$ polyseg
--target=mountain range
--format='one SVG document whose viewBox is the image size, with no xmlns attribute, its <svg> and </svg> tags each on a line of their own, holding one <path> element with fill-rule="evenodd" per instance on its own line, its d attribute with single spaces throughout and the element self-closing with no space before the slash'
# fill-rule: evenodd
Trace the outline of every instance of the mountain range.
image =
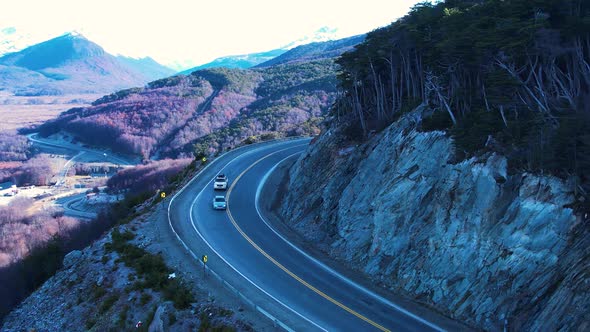
<svg viewBox="0 0 590 332">
<path fill-rule="evenodd" d="M 60 131 L 70 132 L 79 140 L 89 144 L 107 146 L 122 153 L 139 155 L 146 159 L 175 158 L 202 154 L 206 155 L 225 150 L 246 141 L 255 141 L 263 137 L 278 137 L 292 135 L 315 134 L 319 133 L 319 124 L 335 100 L 337 83 L 335 57 L 362 41 L 364 35 L 341 40 L 298 46 L 273 59 L 260 64 L 260 68 L 210 68 L 193 71 L 189 76 L 181 74 L 151 82 L 146 87 L 123 90 L 99 99 L 89 107 L 72 109 L 54 120 L 46 123 L 39 129 L 44 136 Z"/>
<path fill-rule="evenodd" d="M 20 51 L 6 54 L 0 58 L 0 89 L 9 91 L 17 95 L 59 95 L 73 93 L 110 93 L 125 88 L 136 86 L 141 86 L 150 81 L 174 74 L 173 70 L 159 64 L 150 58 L 136 59 L 112 55 L 108 53 L 101 47 L 79 34 L 70 33 L 26 48 Z"/>
<path fill-rule="evenodd" d="M 284 45 L 268 51 L 219 57 L 210 62 L 203 64 L 199 64 L 195 63 L 194 59 L 190 59 L 178 60 L 173 62 L 165 63 L 168 67 L 178 70 L 180 73 L 189 74 L 196 70 L 216 67 L 235 68 L 241 68 L 243 69 L 253 67 L 291 50 L 296 47 L 312 43 L 332 41 L 344 38 L 337 29 L 324 26 Z M 0 48 L 0 55 L 2 51 Z"/>
<path fill-rule="evenodd" d="M 365 38 L 365 34 L 362 34 L 346 38 L 306 44 L 295 47 L 289 51 L 258 65 L 258 67 L 266 67 L 274 65 L 296 62 L 301 62 L 329 58 L 333 58 L 353 49 L 354 46 L 363 42 Z"/>
<path fill-rule="evenodd" d="M 100 46 L 87 39 L 79 33 L 73 32 L 34 45 L 32 37 L 21 33 L 12 27 L 0 29 L 0 90 L 5 90 L 17 95 L 25 96 L 42 95 L 59 95 L 77 93 L 110 93 L 122 89 L 141 86 L 150 81 L 173 75 L 175 70 L 160 64 L 150 57 L 136 58 L 109 54 Z M 282 47 L 268 51 L 220 57 L 210 62 L 179 72 L 184 75 L 198 70 L 217 67 L 246 69 L 257 66 L 266 66 L 294 61 L 309 60 L 331 57 L 342 53 L 363 40 L 364 36 L 356 36 L 339 40 L 333 40 L 337 33 L 335 29 L 323 27 L 311 34 L 305 36 Z"/>
<path fill-rule="evenodd" d="M 211 62 L 182 71 L 181 74 L 189 74 L 197 70 L 219 67 L 230 68 L 238 68 L 243 69 L 250 68 L 270 60 L 287 52 L 287 49 L 277 49 L 269 51 L 256 53 L 228 56 L 217 58 Z"/>
<path fill-rule="evenodd" d="M 189 74 L 197 70 L 203 69 L 220 67 L 229 68 L 239 68 L 243 69 L 255 67 L 265 67 L 293 62 L 300 62 L 321 59 L 332 58 L 352 49 L 356 45 L 364 41 L 365 35 L 363 34 L 346 38 L 335 40 L 316 41 L 305 44 L 299 44 L 301 40 L 291 43 L 285 47 L 265 52 L 223 57 L 218 58 L 211 62 L 180 72 L 182 74 Z M 314 40 L 321 38 L 317 36 Z M 306 38 L 302 40 L 307 40 L 311 38 Z"/>
</svg>

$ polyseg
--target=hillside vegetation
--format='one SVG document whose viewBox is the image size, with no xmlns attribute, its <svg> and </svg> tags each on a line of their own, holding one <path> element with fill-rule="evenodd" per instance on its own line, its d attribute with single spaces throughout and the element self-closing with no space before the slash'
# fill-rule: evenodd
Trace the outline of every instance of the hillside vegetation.
<svg viewBox="0 0 590 332">
<path fill-rule="evenodd" d="M 11 161 L 20 161 L 27 160 L 30 155 L 30 145 L 26 137 L 10 132 L 0 132 L 0 162 Z"/>
<path fill-rule="evenodd" d="M 123 194 L 124 198 L 102 211 L 92 220 L 83 222 L 63 215 L 59 210 L 49 208 L 39 212 L 33 208 L 34 200 L 18 196 L 9 204 L 0 208 L 0 292 L 4 295 L 0 299 L 0 321 L 22 300 L 39 287 L 60 269 L 65 255 L 72 250 L 85 247 L 103 236 L 113 225 L 126 223 L 139 215 L 142 210 L 162 200 L 159 191 L 170 192 L 176 189 L 181 180 L 200 168 L 203 164 L 191 163 L 188 159 L 156 161 L 119 171 L 116 175 L 109 179 L 107 191 Z M 23 168 L 22 178 L 36 180 L 33 176 L 46 176 L 51 172 L 42 168 L 43 162 L 30 159 L 31 166 Z M 33 166 L 39 167 L 29 173 L 24 172 Z M 188 294 L 183 291 L 180 295 L 184 300 Z M 141 252 L 141 257 L 134 257 L 140 262 L 145 253 Z M 71 278 L 67 287 L 71 287 Z M 46 311 L 53 309 L 45 307 Z"/>
<path fill-rule="evenodd" d="M 78 139 L 89 144 L 107 146 L 119 152 L 140 155 L 145 159 L 170 157 L 175 158 L 192 156 L 197 148 L 197 154 L 212 154 L 234 146 L 246 140 L 257 140 L 261 136 L 272 137 L 318 133 L 318 122 L 336 99 L 336 66 L 331 58 L 314 61 L 247 70 L 218 68 L 197 71 L 187 76 L 181 75 L 155 81 L 142 88 L 123 90 L 95 101 L 91 107 L 73 109 L 63 114 L 57 119 L 40 126 L 41 133 L 46 135 L 62 130 L 73 133 Z"/>
<path fill-rule="evenodd" d="M 551 172 L 560 176 L 576 175 L 578 195 L 586 195 L 590 190 L 590 66 L 590 3 L 585 1 L 527 0 L 498 1 L 448 0 L 436 4 L 422 3 L 415 6 L 407 16 L 389 26 L 369 33 L 365 41 L 353 51 L 345 54 L 338 61 L 342 69 L 339 78 L 346 95 L 339 100 L 335 112 L 349 128 L 348 133 L 357 138 L 365 137 L 372 131 L 380 131 L 396 120 L 402 114 L 422 104 L 425 110 L 422 122 L 422 130 L 446 130 L 453 136 L 458 157 L 477 155 L 483 151 L 496 151 L 508 156 L 511 169 Z"/>
</svg>

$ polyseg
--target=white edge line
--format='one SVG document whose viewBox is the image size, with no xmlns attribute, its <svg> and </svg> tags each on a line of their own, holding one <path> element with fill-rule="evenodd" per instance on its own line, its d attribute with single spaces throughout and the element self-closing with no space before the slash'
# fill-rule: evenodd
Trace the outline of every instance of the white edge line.
<svg viewBox="0 0 590 332">
<path fill-rule="evenodd" d="M 308 254 L 289 241 L 279 233 L 269 224 L 260 211 L 259 204 L 259 198 L 263 187 L 271 173 L 273 173 L 278 166 L 282 163 L 296 155 L 303 152 L 297 152 L 286 157 L 277 163 L 265 174 L 260 182 L 256 192 L 255 201 L 255 206 L 258 214 L 261 219 L 272 232 L 273 232 L 280 238 L 294 249 L 326 270 L 343 281 L 370 296 L 406 315 L 438 331 L 444 332 L 446 330 L 412 313 L 390 301 L 352 281 Z"/>
<path fill-rule="evenodd" d="M 327 332 L 327 330 L 303 315 L 291 307 L 287 305 L 266 291 L 243 274 L 235 267 L 231 264 L 218 252 L 212 246 L 197 229 L 192 215 L 193 207 L 199 198 L 207 187 L 211 182 L 210 180 L 206 186 L 197 194 L 190 207 L 190 212 L 189 216 L 194 230 L 214 253 L 218 256 L 230 267 L 236 272 L 258 289 L 265 294 L 306 321 L 320 329 Z M 261 149 L 266 148 L 266 146 L 253 149 L 237 156 L 231 160 L 226 163 L 220 170 L 220 172 L 224 170 L 228 165 L 232 163 L 238 159 L 250 154 L 254 153 Z M 294 147 L 288 147 L 284 149 L 284 150 L 289 149 Z M 284 151 L 282 150 L 278 150 L 277 152 Z"/>
<path fill-rule="evenodd" d="M 192 214 L 193 207 L 196 202 L 206 187 L 200 191 L 191 204 L 189 213 L 189 217 L 194 230 L 199 236 L 215 254 L 221 258 L 224 262 L 241 276 L 265 294 L 277 302 L 312 324 L 325 331 L 327 331 L 294 310 L 268 293 L 240 272 L 215 250 L 211 245 L 196 228 Z M 214 163 L 210 163 L 204 168 L 180 191 L 171 199 L 168 209 L 169 224 L 176 236 L 178 240 L 182 243 L 186 250 L 188 250 L 194 258 L 200 261 L 198 257 L 188 247 L 175 231 L 171 223 L 170 212 L 171 203 L 174 199 L 179 194 L 187 187 L 203 172 Z M 294 331 L 275 317 L 271 315 L 264 309 L 262 313 L 274 322 L 279 322 L 280 325 L 288 331 Z M 239 155 L 227 162 L 224 167 L 221 168 L 221 171 L 235 160 L 245 155 L 253 153 L 256 151 L 266 147 L 264 146 Z"/>
<path fill-rule="evenodd" d="M 169 226 L 172 231 L 178 240 L 194 259 L 202 263 L 195 253 L 192 251 L 180 237 L 174 228 L 171 222 L 170 211 L 172 203 L 177 196 L 179 195 L 197 179 L 204 172 L 220 158 L 231 152 L 245 148 L 250 146 L 243 146 L 230 151 L 225 152 L 215 160 L 208 164 L 200 171 L 182 188 L 172 197 L 168 205 L 167 213 Z M 193 227 L 202 240 L 230 267 L 262 292 L 283 306 L 313 325 L 324 331 L 328 331 L 318 325 L 302 315 L 293 309 L 269 294 L 241 273 L 234 267 L 230 264 L 216 251 L 210 245 L 196 229 L 192 215 L 192 208 L 197 198 L 191 203 L 191 211 L 189 211 L 189 215 Z M 265 310 L 257 306 L 256 306 L 261 313 L 274 322 L 278 322 L 281 327 L 290 332 L 294 330 L 270 314 Z M 232 161 L 243 155 L 237 156 L 228 162 L 222 169 Z M 263 142 L 258 144 L 264 144 L 264 148 L 268 142 Z M 255 151 L 261 148 L 257 148 L 246 153 Z M 200 195 L 205 188 L 203 188 L 197 197 Z"/>
<path fill-rule="evenodd" d="M 65 183 L 65 177 L 66 177 L 68 172 L 69 172 L 70 167 L 67 166 L 76 158 L 85 153 L 84 151 L 79 151 L 78 153 L 71 158 L 64 164 L 63 169 L 63 175 L 61 181 L 57 181 L 55 187 L 59 186 L 63 183 Z"/>
<path fill-rule="evenodd" d="M 255 287 L 275 301 L 291 311 L 300 317 L 323 331 L 328 331 L 298 312 L 294 309 L 278 299 L 266 291 L 265 290 L 239 271 L 239 270 L 230 263 L 218 252 L 211 245 L 198 230 L 196 227 L 192 214 L 193 207 L 194 205 L 201 195 L 202 190 L 193 201 L 191 205 L 191 209 L 190 218 L 192 226 L 195 231 L 199 236 L 215 254 L 237 273 L 250 283 Z"/>
<path fill-rule="evenodd" d="M 61 205 L 64 209 L 64 214 L 67 215 L 70 210 L 69 215 L 72 216 L 79 218 L 89 219 L 93 219 L 97 217 L 97 213 L 90 212 L 86 211 L 78 210 L 71 208 L 71 206 L 73 203 L 83 199 L 85 197 L 78 197 L 76 198 L 68 201 L 64 204 Z"/>
</svg>

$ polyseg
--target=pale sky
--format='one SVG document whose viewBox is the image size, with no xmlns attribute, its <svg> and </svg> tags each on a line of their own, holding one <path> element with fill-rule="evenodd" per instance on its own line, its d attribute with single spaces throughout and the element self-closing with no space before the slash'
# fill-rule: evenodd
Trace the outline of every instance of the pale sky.
<svg viewBox="0 0 590 332">
<path fill-rule="evenodd" d="M 296 0 L 292 1 L 270 0 L 221 0 L 213 1 L 191 0 L 166 0 L 162 1 L 148 0 L 3 0 L 0 15 L 0 29 L 14 26 L 19 34 L 27 34 L 33 40 L 38 42 L 72 31 L 77 31 L 103 47 L 111 53 L 137 57 L 149 56 L 164 64 L 181 63 L 202 64 L 221 56 L 252 53 L 274 49 L 309 35 L 323 27 L 337 29 L 336 37 L 341 38 L 367 32 L 389 24 L 406 13 L 419 0 Z"/>
</svg>

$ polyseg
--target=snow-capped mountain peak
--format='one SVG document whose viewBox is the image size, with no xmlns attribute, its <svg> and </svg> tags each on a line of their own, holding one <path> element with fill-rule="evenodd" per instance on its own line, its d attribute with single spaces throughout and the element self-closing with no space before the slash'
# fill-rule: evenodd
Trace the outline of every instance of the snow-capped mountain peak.
<svg viewBox="0 0 590 332">
<path fill-rule="evenodd" d="M 322 42 L 340 39 L 339 33 L 337 28 L 332 28 L 325 26 L 320 28 L 312 33 L 296 40 L 280 48 L 283 49 L 291 49 L 295 47 L 311 43 L 318 42 Z"/>
</svg>

